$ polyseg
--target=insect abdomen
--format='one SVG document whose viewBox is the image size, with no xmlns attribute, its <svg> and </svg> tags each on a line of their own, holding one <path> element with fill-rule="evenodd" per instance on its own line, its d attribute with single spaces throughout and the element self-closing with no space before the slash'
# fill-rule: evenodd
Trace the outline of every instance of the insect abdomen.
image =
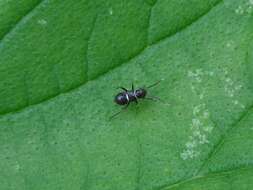
<svg viewBox="0 0 253 190">
<path fill-rule="evenodd" d="M 122 105 L 124 105 L 128 103 L 129 102 L 129 98 L 128 98 L 126 93 L 120 93 L 116 95 L 114 100 L 117 104 Z"/>
</svg>

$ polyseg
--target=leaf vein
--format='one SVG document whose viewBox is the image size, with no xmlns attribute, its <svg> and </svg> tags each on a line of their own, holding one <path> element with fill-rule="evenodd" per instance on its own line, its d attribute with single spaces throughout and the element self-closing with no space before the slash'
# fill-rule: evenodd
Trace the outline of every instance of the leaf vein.
<svg viewBox="0 0 253 190">
<path fill-rule="evenodd" d="M 143 155 L 142 146 L 140 138 L 140 129 L 137 129 L 137 134 L 138 132 L 137 137 L 138 152 L 137 165 L 137 169 L 136 184 L 136 188 L 134 189 L 139 190 L 140 188 L 140 186 L 142 174 L 142 167 Z"/>
<path fill-rule="evenodd" d="M 202 176 L 195 176 L 189 179 L 181 180 L 175 183 L 169 185 L 169 184 L 161 186 L 157 188 L 154 189 L 156 190 L 167 190 L 172 189 L 179 186 L 195 180 L 199 180 L 204 179 L 210 177 L 224 177 L 230 175 L 235 172 L 242 171 L 249 171 L 253 170 L 253 167 L 251 166 L 241 166 L 243 167 L 235 168 L 226 171 L 222 171 L 210 173 Z"/>
<path fill-rule="evenodd" d="M 32 14 L 33 11 L 42 4 L 45 0 L 42 0 L 39 2 L 31 9 L 25 14 L 14 24 L 12 25 L 14 26 L 10 27 L 11 28 L 7 31 L 6 32 L 0 40 L 0 45 L 4 40 L 11 32 L 15 30 L 15 29 L 19 24 L 20 23 L 31 14 Z"/>
<path fill-rule="evenodd" d="M 253 108 L 253 103 L 249 108 L 245 110 L 232 126 L 224 133 L 214 147 L 208 155 L 207 158 L 200 167 L 196 174 L 196 175 L 200 175 L 199 174 L 204 167 L 206 166 L 213 156 L 214 155 L 215 155 L 222 146 L 224 143 L 226 138 L 230 133 L 241 121 L 247 117 L 249 113 Z"/>
<path fill-rule="evenodd" d="M 88 56 L 90 41 L 92 37 L 92 35 L 94 31 L 96 24 L 98 16 L 98 14 L 96 14 L 93 22 L 92 23 L 91 27 L 90 31 L 91 29 L 89 36 L 87 40 L 87 45 L 86 50 L 85 61 L 86 63 L 84 68 L 86 76 L 85 77 L 85 81 L 88 81 L 89 79 L 89 71 L 88 73 L 89 69 L 89 61 Z"/>
<path fill-rule="evenodd" d="M 171 34 L 157 41 L 152 44 L 148 45 L 142 49 L 134 55 L 124 62 L 118 65 L 113 67 L 97 76 L 91 79 L 86 81 L 83 83 L 68 90 L 55 95 L 51 96 L 47 98 L 42 101 L 31 104 L 28 106 L 24 106 L 17 109 L 5 112 L 0 114 L 2 116 L 10 113 L 17 112 L 30 106 L 36 105 L 42 103 L 58 96 L 58 95 L 68 93 L 81 86 L 86 84 L 87 82 L 95 80 L 105 75 L 111 71 L 119 67 L 124 64 L 126 64 L 130 62 L 134 59 L 141 55 L 145 50 L 151 46 L 157 45 L 158 44 L 163 42 L 161 41 L 164 41 L 177 34 L 181 32 L 190 26 L 198 21 L 206 15 L 215 7 L 219 5 L 219 4 L 224 1 L 222 0 L 220 2 L 215 5 L 204 14 L 203 14 L 191 23 L 180 29 L 180 30 L 173 34 Z M 35 8 L 39 6 L 38 4 Z M 0 43 L 1 45 L 1 41 Z"/>
</svg>

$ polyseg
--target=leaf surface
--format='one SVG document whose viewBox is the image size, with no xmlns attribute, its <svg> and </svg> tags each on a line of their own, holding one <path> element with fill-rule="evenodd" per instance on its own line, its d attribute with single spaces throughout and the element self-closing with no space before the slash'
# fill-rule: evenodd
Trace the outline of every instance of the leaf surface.
<svg viewBox="0 0 253 190">
<path fill-rule="evenodd" d="M 19 4 L 21 12 L 13 14 L 14 1 L 0 1 L 0 13 L 8 12 L 0 15 L 0 94 L 0 188 L 5 189 L 109 189 L 146 189 L 250 189 L 253 185 L 252 179 L 253 143 L 253 88 L 252 84 L 253 58 L 253 3 L 249 0 L 233 0 L 217 1 L 213 0 L 169 1 L 138 0 L 76 1 L 37 1 L 25 0 Z M 165 103 L 143 100 L 137 105 L 132 105 L 112 121 L 108 118 L 122 108 L 113 104 L 113 97 L 118 91 L 114 88 L 121 85 L 129 89 L 132 82 L 138 87 L 147 86 L 163 78 L 159 85 L 148 90 L 148 94 L 160 97 Z"/>
</svg>

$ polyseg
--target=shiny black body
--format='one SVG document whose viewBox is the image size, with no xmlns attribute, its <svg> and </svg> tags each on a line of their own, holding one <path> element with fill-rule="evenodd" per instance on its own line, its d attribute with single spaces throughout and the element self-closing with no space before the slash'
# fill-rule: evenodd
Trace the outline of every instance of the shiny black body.
<svg viewBox="0 0 253 190">
<path fill-rule="evenodd" d="M 132 89 L 130 90 L 128 90 L 122 87 L 119 87 L 124 91 L 122 92 L 121 92 L 116 95 L 114 100 L 117 104 L 122 105 L 127 105 L 132 102 L 138 103 L 138 99 L 140 99 L 145 98 L 145 97 L 147 93 L 147 92 L 144 88 L 140 88 L 136 90 L 134 88 L 132 84 Z"/>
<path fill-rule="evenodd" d="M 112 118 L 119 114 L 121 111 L 126 109 L 131 102 L 135 102 L 137 104 L 139 99 L 144 99 L 156 101 L 159 100 L 160 102 L 160 98 L 152 96 L 145 96 L 147 95 L 147 91 L 146 89 L 150 88 L 157 85 L 160 81 L 157 82 L 151 85 L 146 88 L 139 88 L 135 90 L 134 87 L 133 83 L 132 85 L 132 89 L 131 90 L 127 90 L 127 89 L 123 87 L 118 87 L 123 90 L 115 96 L 114 101 L 119 105 L 125 105 L 125 107 L 123 107 L 123 109 L 112 116 L 110 117 Z"/>
</svg>

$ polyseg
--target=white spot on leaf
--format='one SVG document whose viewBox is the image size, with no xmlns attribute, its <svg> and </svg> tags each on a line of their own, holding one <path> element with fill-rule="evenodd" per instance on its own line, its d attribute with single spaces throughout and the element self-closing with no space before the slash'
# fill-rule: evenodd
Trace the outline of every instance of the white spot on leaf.
<svg viewBox="0 0 253 190">
<path fill-rule="evenodd" d="M 193 72 L 194 71 L 188 71 L 188 77 L 193 78 L 195 81 L 200 82 L 202 81 L 201 77 L 203 74 L 203 73 L 202 69 L 197 69 Z"/>
<path fill-rule="evenodd" d="M 235 11 L 236 14 L 238 14 L 242 15 L 244 12 L 243 8 L 241 7 L 243 6 L 238 6 L 238 7 Z"/>
<path fill-rule="evenodd" d="M 183 151 L 180 155 L 183 160 L 192 159 L 200 155 L 200 150 L 199 152 L 200 145 L 209 144 L 208 135 L 213 130 L 213 126 L 204 124 L 210 122 L 209 116 L 209 112 L 206 108 L 205 104 L 201 104 L 196 106 L 193 109 L 193 116 L 191 124 L 191 130 L 192 134 L 190 135 L 188 140 L 185 145 L 185 149 Z"/>
<path fill-rule="evenodd" d="M 242 0 L 240 1 L 236 0 L 238 1 L 234 2 L 236 4 L 235 13 L 239 15 L 247 14 L 251 14 L 253 11 L 253 1 L 251 0 Z M 233 2 L 230 3 L 233 4 Z M 231 6 L 233 6 L 232 4 Z"/>
<path fill-rule="evenodd" d="M 43 26 L 47 25 L 47 21 L 43 19 L 40 19 L 36 22 L 39 22 L 37 23 Z"/>
<path fill-rule="evenodd" d="M 204 98 L 204 93 L 201 93 L 199 97 L 201 100 Z"/>
<path fill-rule="evenodd" d="M 112 15 L 113 15 L 113 9 L 111 7 L 109 10 L 109 14 Z"/>
<path fill-rule="evenodd" d="M 222 76 L 225 76 L 221 79 L 224 80 L 224 87 L 225 93 L 230 99 L 231 97 L 231 100 L 233 104 L 242 108 L 246 107 L 236 99 L 234 97 L 238 96 L 239 93 L 242 87 L 242 85 L 240 84 L 235 80 L 230 77 L 228 77 L 228 72 L 226 69 L 224 72 L 225 75 Z"/>
<path fill-rule="evenodd" d="M 203 116 L 206 120 L 209 116 L 209 113 L 206 109 L 203 114 Z"/>
</svg>

